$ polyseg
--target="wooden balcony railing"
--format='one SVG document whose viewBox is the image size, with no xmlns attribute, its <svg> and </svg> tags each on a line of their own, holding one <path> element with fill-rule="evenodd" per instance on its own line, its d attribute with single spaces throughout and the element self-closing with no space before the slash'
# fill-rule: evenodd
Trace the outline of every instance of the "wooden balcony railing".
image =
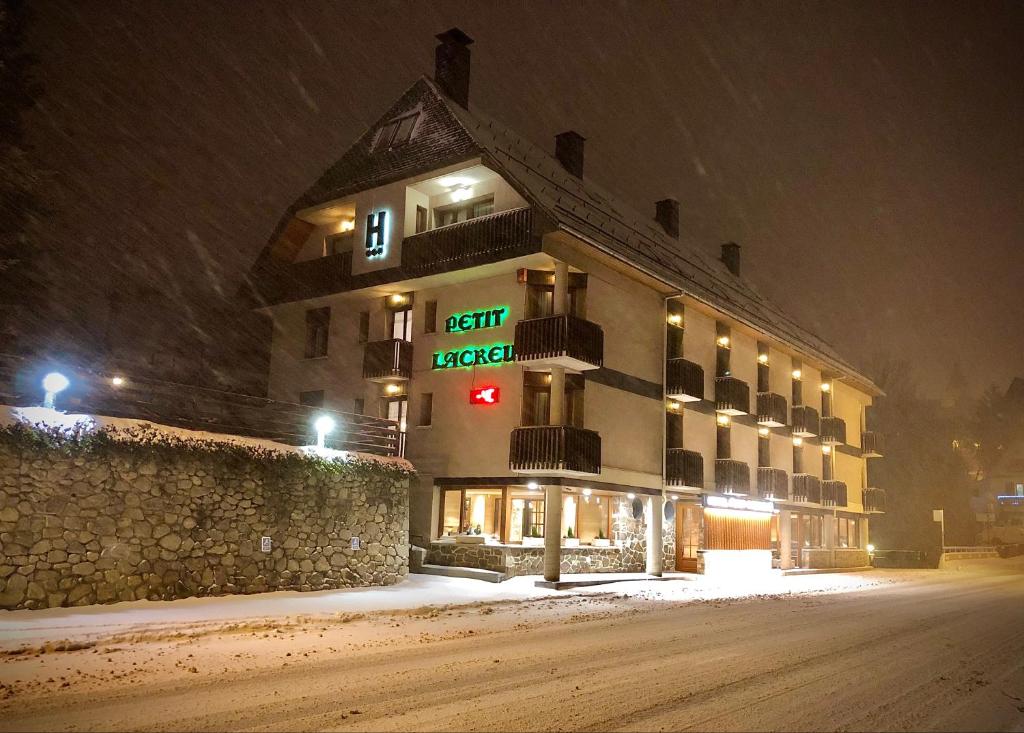
<svg viewBox="0 0 1024 733">
<path fill-rule="evenodd" d="M 820 423 L 818 413 L 813 407 L 803 405 L 801 406 L 794 406 L 791 411 L 792 423 L 792 431 L 794 436 L 803 437 L 813 437 L 819 434 L 820 430 Z"/>
<path fill-rule="evenodd" d="M 784 469 L 765 467 L 758 467 L 757 474 L 758 496 L 762 499 L 787 500 L 789 496 L 788 475 Z"/>
<path fill-rule="evenodd" d="M 716 459 L 715 468 L 715 474 L 716 490 L 723 493 L 749 494 L 750 490 L 750 473 L 748 463 L 731 459 Z"/>
<path fill-rule="evenodd" d="M 787 424 L 787 400 L 777 393 L 763 392 L 757 394 L 757 421 L 759 425 L 770 427 L 780 427 Z"/>
<path fill-rule="evenodd" d="M 882 457 L 884 453 L 884 442 L 882 433 L 874 431 L 862 431 L 861 436 L 862 457 Z"/>
<path fill-rule="evenodd" d="M 682 358 L 675 358 L 667 360 L 666 379 L 666 397 L 682 401 L 699 401 L 704 399 L 704 370 L 700 365 Z"/>
<path fill-rule="evenodd" d="M 703 462 L 703 456 L 698 452 L 677 448 L 667 449 L 666 456 L 666 484 L 671 486 L 703 488 L 704 467 Z"/>
<path fill-rule="evenodd" d="M 827 480 L 821 482 L 821 502 L 824 506 L 847 507 L 847 486 L 845 482 L 836 480 Z"/>
<path fill-rule="evenodd" d="M 750 405 L 749 388 L 746 382 L 731 376 L 725 376 L 715 378 L 715 389 L 716 411 L 733 416 L 750 413 Z"/>
<path fill-rule="evenodd" d="M 870 513 L 884 513 L 886 510 L 886 493 L 884 489 L 876 488 L 865 488 L 863 492 L 863 503 L 864 511 Z"/>
<path fill-rule="evenodd" d="M 376 381 L 384 381 L 392 379 L 410 379 L 412 372 L 412 343 L 401 339 L 391 339 L 367 343 L 365 347 L 363 366 L 363 378 Z"/>
<path fill-rule="evenodd" d="M 516 324 L 514 347 L 517 362 L 538 365 L 542 364 L 559 365 L 581 370 L 601 367 L 603 363 L 604 333 L 599 325 L 572 315 L 555 315 L 546 317 L 522 320 Z"/>
<path fill-rule="evenodd" d="M 261 299 L 271 304 L 319 297 L 349 289 L 351 280 L 352 251 L 345 251 L 332 255 L 290 263 L 279 263 L 263 266 L 252 278 L 254 288 Z"/>
<path fill-rule="evenodd" d="M 458 263 L 460 267 L 483 263 L 527 253 L 532 244 L 533 213 L 530 208 L 520 208 L 475 218 L 468 221 L 441 227 L 404 238 L 402 245 L 402 267 L 411 271 L 434 270 L 448 263 Z"/>
<path fill-rule="evenodd" d="M 794 474 L 792 478 L 792 501 L 802 503 L 821 504 L 821 482 L 819 478 L 810 474 Z"/>
<path fill-rule="evenodd" d="M 823 417 L 820 421 L 820 440 L 823 445 L 841 445 L 846 443 L 846 426 L 845 421 L 837 417 Z"/>
<path fill-rule="evenodd" d="M 519 473 L 564 473 L 598 475 L 601 469 L 601 438 L 597 432 L 570 426 L 528 426 L 515 428 L 511 433 L 509 462 L 510 470 Z"/>
</svg>

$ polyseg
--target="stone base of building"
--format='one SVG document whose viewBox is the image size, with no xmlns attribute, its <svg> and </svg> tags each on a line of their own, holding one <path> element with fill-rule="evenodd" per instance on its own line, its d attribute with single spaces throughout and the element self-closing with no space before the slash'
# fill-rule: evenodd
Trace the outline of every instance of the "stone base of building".
<svg viewBox="0 0 1024 733">
<path fill-rule="evenodd" d="M 543 573 L 544 557 L 544 548 L 494 544 L 472 545 L 449 542 L 432 542 L 427 554 L 427 562 L 436 565 L 485 569 L 502 573 L 508 578 L 527 575 L 539 575 Z M 615 572 L 644 572 L 646 563 L 644 553 L 629 547 L 604 547 L 582 546 L 573 548 L 565 547 L 561 549 L 560 571 L 565 574 Z"/>
<path fill-rule="evenodd" d="M 857 548 L 837 548 L 833 549 L 819 548 L 801 550 L 801 568 L 847 568 L 866 567 L 871 564 L 866 550 Z"/>
</svg>

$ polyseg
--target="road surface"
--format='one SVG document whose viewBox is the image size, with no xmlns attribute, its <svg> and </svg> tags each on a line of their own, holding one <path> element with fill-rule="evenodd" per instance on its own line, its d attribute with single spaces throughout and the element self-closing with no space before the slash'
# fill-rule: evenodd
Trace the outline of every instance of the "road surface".
<svg viewBox="0 0 1024 733">
<path fill-rule="evenodd" d="M 0 665 L 0 730 L 631 730 L 1024 730 L 1024 560 L 976 561 L 969 569 L 938 571 L 872 571 L 846 586 L 819 592 L 805 579 L 779 578 L 777 592 L 741 597 L 736 593 L 697 592 L 683 581 L 619 585 L 580 595 L 395 612 L 239 623 L 213 628 L 143 630 L 79 650 L 8 654 Z"/>
</svg>

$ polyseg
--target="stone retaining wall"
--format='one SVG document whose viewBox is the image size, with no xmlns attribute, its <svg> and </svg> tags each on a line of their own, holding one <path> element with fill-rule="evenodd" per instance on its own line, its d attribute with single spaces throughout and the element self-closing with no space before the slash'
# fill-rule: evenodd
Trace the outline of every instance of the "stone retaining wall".
<svg viewBox="0 0 1024 733">
<path fill-rule="evenodd" d="M 291 455 L 285 459 L 256 454 L 248 458 L 238 451 L 151 449 L 130 444 L 35 446 L 12 440 L 10 427 L 0 430 L 0 609 L 69 606 L 143 599 L 164 600 L 196 596 L 288 590 L 308 591 L 395 583 L 408 573 L 408 475 L 371 461 L 338 465 Z M 271 538 L 271 551 L 261 552 L 261 537 Z"/>
</svg>

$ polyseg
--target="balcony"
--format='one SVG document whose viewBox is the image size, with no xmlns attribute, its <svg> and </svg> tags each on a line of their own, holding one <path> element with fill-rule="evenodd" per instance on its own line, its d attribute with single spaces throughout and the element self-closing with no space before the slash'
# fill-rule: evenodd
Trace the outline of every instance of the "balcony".
<svg viewBox="0 0 1024 733">
<path fill-rule="evenodd" d="M 703 478 L 704 474 L 703 457 L 699 452 L 691 451 L 678 448 L 667 449 L 666 456 L 666 485 L 678 487 L 703 488 Z"/>
<path fill-rule="evenodd" d="M 556 315 L 519 321 L 516 325 L 514 347 L 517 363 L 526 366 L 559 366 L 575 371 L 582 371 L 600 368 L 603 364 L 603 350 L 604 338 L 602 328 L 596 324 L 571 315 Z"/>
<path fill-rule="evenodd" d="M 269 304 L 273 304 L 307 299 L 335 293 L 349 289 L 351 284 L 352 253 L 348 251 L 332 255 L 290 263 L 279 263 L 264 265 L 254 276 L 254 286 L 260 297 Z"/>
<path fill-rule="evenodd" d="M 884 489 L 874 488 L 865 488 L 863 492 L 863 505 L 865 513 L 884 513 L 886 510 L 886 493 Z"/>
<path fill-rule="evenodd" d="M 827 480 L 821 482 L 821 502 L 824 506 L 837 507 L 847 507 L 847 486 L 845 482 L 836 480 Z"/>
<path fill-rule="evenodd" d="M 758 495 L 760 499 L 781 500 L 787 500 L 789 496 L 788 475 L 784 469 L 765 467 L 758 467 L 757 474 Z"/>
<path fill-rule="evenodd" d="M 402 247 L 402 268 L 411 272 L 442 271 L 456 267 L 463 268 L 519 256 L 539 250 L 539 243 L 535 242 L 532 235 L 534 219 L 532 209 L 520 208 L 475 218 L 468 221 L 441 227 L 403 238 Z"/>
<path fill-rule="evenodd" d="M 748 463 L 731 459 L 716 459 L 715 466 L 715 476 L 716 490 L 721 493 L 740 494 L 744 495 L 750 493 L 750 473 Z"/>
<path fill-rule="evenodd" d="M 820 441 L 822 445 L 836 446 L 845 444 L 846 440 L 846 428 L 845 421 L 837 417 L 823 417 L 820 421 Z"/>
<path fill-rule="evenodd" d="M 758 425 L 769 427 L 780 427 L 787 424 L 787 403 L 785 398 L 775 393 L 763 392 L 757 394 L 757 418 Z"/>
<path fill-rule="evenodd" d="M 515 427 L 511 435 L 509 461 L 510 470 L 517 474 L 563 476 L 594 476 L 599 474 L 601 469 L 601 438 L 597 432 L 570 426 L 544 426 Z"/>
<path fill-rule="evenodd" d="M 391 339 L 382 341 L 366 343 L 363 362 L 363 378 L 373 381 L 407 380 L 411 378 L 412 368 L 412 343 L 401 339 Z"/>
<path fill-rule="evenodd" d="M 716 412 L 733 416 L 748 414 L 750 410 L 749 388 L 746 382 L 730 376 L 715 378 L 715 390 Z"/>
<path fill-rule="evenodd" d="M 792 478 L 792 501 L 800 503 L 813 504 L 821 504 L 821 482 L 819 478 L 810 474 L 794 474 Z"/>
<path fill-rule="evenodd" d="M 806 438 L 815 436 L 819 434 L 820 428 L 818 412 L 812 407 L 804 405 L 805 406 L 794 406 L 791 411 L 792 423 L 792 433 L 794 436 Z"/>
<path fill-rule="evenodd" d="M 667 360 L 666 379 L 666 396 L 671 399 L 686 402 L 701 401 L 704 397 L 704 370 L 700 365 L 682 358 L 675 358 Z"/>
<path fill-rule="evenodd" d="M 862 457 L 882 457 L 884 452 L 884 441 L 881 433 L 873 431 L 862 431 L 861 436 Z"/>
</svg>

